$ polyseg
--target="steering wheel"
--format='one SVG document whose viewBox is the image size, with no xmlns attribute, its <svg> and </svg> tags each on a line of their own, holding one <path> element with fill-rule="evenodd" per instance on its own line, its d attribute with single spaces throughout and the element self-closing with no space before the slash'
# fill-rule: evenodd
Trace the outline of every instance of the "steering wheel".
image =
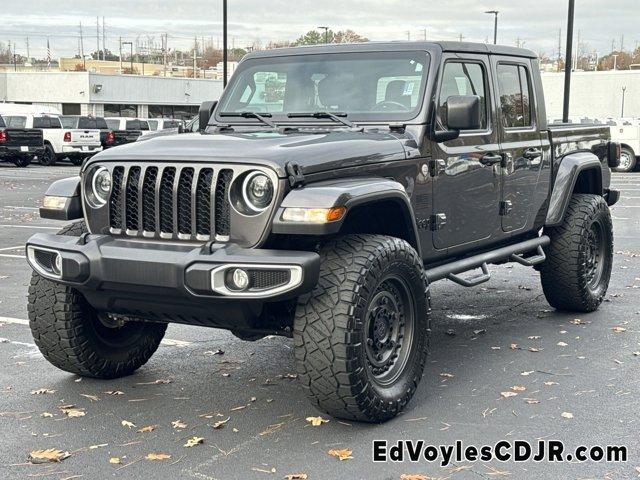
<svg viewBox="0 0 640 480">
<path fill-rule="evenodd" d="M 372 111 L 382 112 L 393 109 L 393 110 L 406 111 L 410 111 L 410 108 L 401 103 L 389 100 L 385 100 L 379 103 L 378 103 L 373 107 Z"/>
</svg>

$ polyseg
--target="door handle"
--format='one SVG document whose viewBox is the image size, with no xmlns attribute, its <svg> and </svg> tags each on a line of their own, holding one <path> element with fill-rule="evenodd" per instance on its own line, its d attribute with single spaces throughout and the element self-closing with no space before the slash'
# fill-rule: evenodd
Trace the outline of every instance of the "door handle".
<svg viewBox="0 0 640 480">
<path fill-rule="evenodd" d="M 490 154 L 484 156 L 480 158 L 480 163 L 486 166 L 491 166 L 502 162 L 503 158 L 501 154 L 495 155 Z"/>
<path fill-rule="evenodd" d="M 524 151 L 523 156 L 525 159 L 532 160 L 536 159 L 542 156 L 542 152 L 540 149 L 532 148 L 531 148 Z"/>
</svg>

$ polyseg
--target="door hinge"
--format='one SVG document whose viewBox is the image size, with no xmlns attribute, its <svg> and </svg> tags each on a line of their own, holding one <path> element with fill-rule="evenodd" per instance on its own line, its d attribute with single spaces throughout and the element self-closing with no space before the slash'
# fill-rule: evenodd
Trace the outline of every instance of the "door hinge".
<svg viewBox="0 0 640 480">
<path fill-rule="evenodd" d="M 513 203 L 510 201 L 501 201 L 500 204 L 500 214 L 501 216 L 505 216 L 509 214 L 513 209 Z"/>
<path fill-rule="evenodd" d="M 430 218 L 429 222 L 430 228 L 432 231 L 436 231 L 440 230 L 446 225 L 447 221 L 447 219 L 446 214 L 442 213 L 434 215 L 433 214 Z"/>
<path fill-rule="evenodd" d="M 288 176 L 288 180 L 291 188 L 297 188 L 305 185 L 306 181 L 301 169 L 301 168 L 298 164 L 293 162 L 286 163 L 286 171 Z"/>
</svg>

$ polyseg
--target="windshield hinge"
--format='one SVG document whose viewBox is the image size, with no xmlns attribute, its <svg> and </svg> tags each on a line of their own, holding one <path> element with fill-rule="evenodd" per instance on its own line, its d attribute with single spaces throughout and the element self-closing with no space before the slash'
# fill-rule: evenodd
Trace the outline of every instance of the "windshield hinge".
<svg viewBox="0 0 640 480">
<path fill-rule="evenodd" d="M 297 163 L 293 162 L 286 163 L 286 171 L 288 175 L 289 184 L 293 188 L 297 188 L 305 185 L 305 178 L 302 172 L 301 168 Z"/>
</svg>

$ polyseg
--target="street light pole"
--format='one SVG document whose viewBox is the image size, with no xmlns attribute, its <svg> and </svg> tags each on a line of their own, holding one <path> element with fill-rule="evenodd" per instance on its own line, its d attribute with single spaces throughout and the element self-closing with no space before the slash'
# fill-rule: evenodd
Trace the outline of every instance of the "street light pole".
<svg viewBox="0 0 640 480">
<path fill-rule="evenodd" d="M 318 29 L 320 30 L 324 30 L 325 32 L 324 36 L 325 40 L 325 44 L 328 44 L 329 42 L 329 34 L 328 36 L 329 27 L 327 26 L 319 26 Z"/>
<path fill-rule="evenodd" d="M 498 22 L 498 17 L 499 11 L 495 10 L 490 10 L 492 11 L 487 11 L 484 13 L 494 15 L 494 44 L 497 44 L 497 40 Z"/>
<path fill-rule="evenodd" d="M 572 66 L 573 38 L 575 11 L 575 0 L 569 0 L 568 12 L 567 41 L 565 57 L 565 75 L 564 94 L 563 117 L 563 122 L 568 124 L 569 118 L 570 98 Z"/>
<path fill-rule="evenodd" d="M 125 42 L 121 42 L 121 45 L 129 45 L 130 47 L 130 74 L 133 74 L 133 42 L 129 41 Z M 120 50 L 121 52 L 121 47 Z"/>
<path fill-rule="evenodd" d="M 622 105 L 621 118 L 624 118 L 625 110 L 625 99 L 627 86 L 623 86 L 622 89 Z"/>
<path fill-rule="evenodd" d="M 228 71 L 228 34 L 227 11 L 227 0 L 223 0 L 223 87 L 226 87 L 227 83 Z"/>
</svg>

